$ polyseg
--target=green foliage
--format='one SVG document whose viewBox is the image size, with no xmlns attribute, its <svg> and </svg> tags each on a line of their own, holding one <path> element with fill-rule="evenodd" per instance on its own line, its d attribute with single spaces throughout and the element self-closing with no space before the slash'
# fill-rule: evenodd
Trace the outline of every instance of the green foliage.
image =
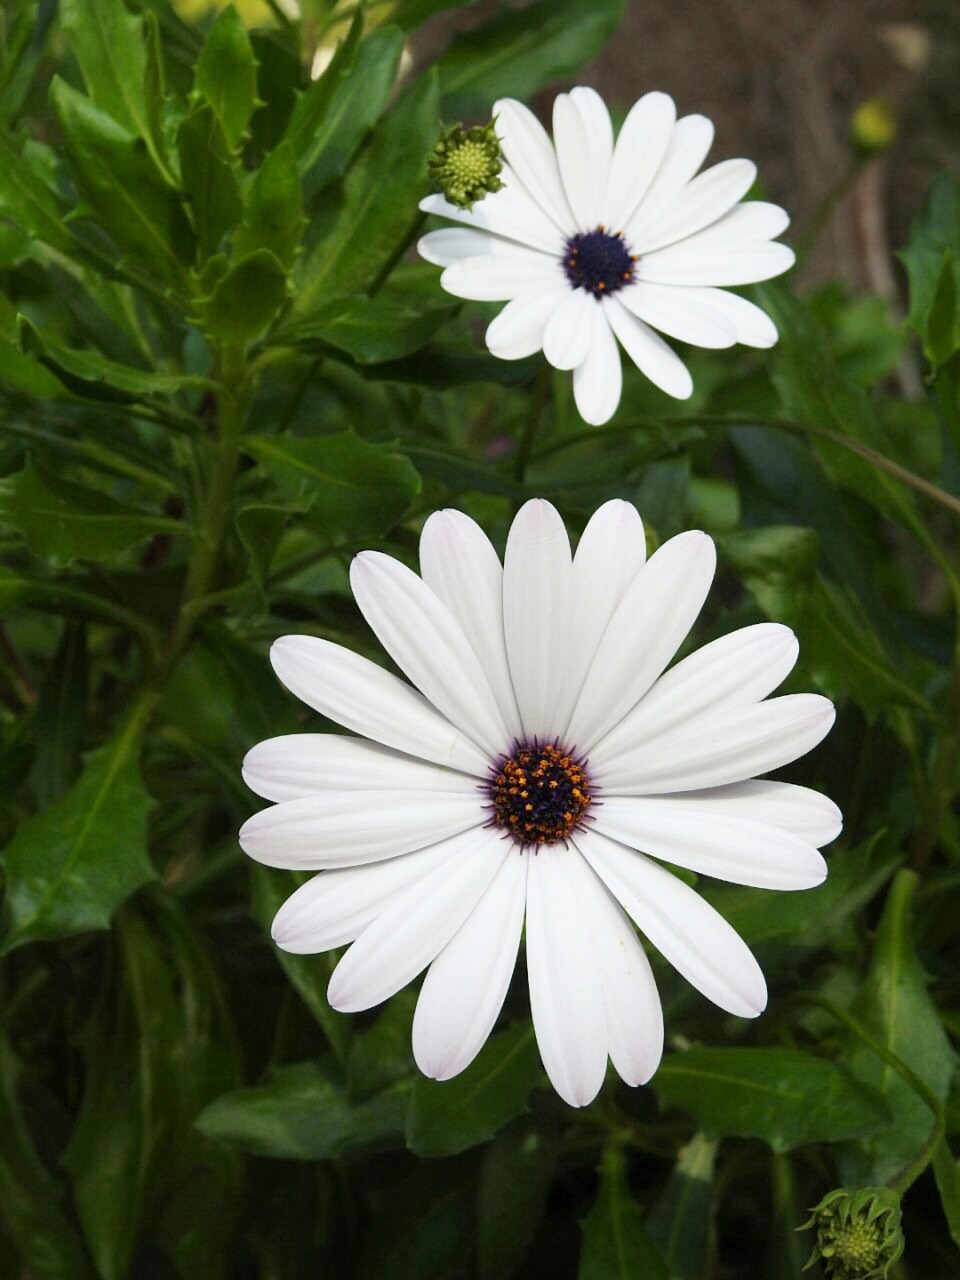
<svg viewBox="0 0 960 1280">
<path fill-rule="evenodd" d="M 900 1280 L 954 1275 L 960 1238 L 960 1113 L 956 1083 L 960 713 L 955 611 L 960 600 L 960 184 L 952 173 L 897 202 L 917 216 L 900 256 L 907 273 L 902 326 L 887 301 L 830 281 L 804 298 L 791 280 L 752 291 L 781 332 L 774 350 L 689 351 L 697 392 L 686 407 L 667 400 L 625 363 L 623 402 L 608 428 L 582 429 L 565 375 L 551 376 L 540 356 L 500 361 L 482 343 L 493 307 L 454 300 L 413 252 L 432 147 L 456 119 L 488 121 L 501 94 L 546 106 L 540 91 L 570 85 L 618 28 L 622 0 L 548 0 L 485 7 L 430 0 L 213 6 L 202 15 L 161 0 L 12 0 L 0 23 L 0 1280 L 299 1280 L 329 1274 L 372 1280 L 502 1280 L 547 1272 L 561 1277 L 795 1280 L 813 1242 L 796 1232 L 806 1210 L 840 1185 L 855 1194 L 931 1154 L 931 1168 L 906 1191 Z M 480 521 L 500 550 L 514 509 L 534 494 L 554 500 L 574 539 L 597 504 L 621 496 L 641 507 L 651 549 L 682 528 L 703 527 L 717 539 L 721 571 L 690 645 L 769 618 L 795 629 L 801 656 L 783 691 L 818 690 L 837 701 L 838 724 L 823 747 L 784 776 L 833 795 L 846 818 L 822 887 L 780 894 L 702 879 L 695 885 L 756 950 L 771 989 L 767 1014 L 751 1023 L 709 1009 L 650 949 L 669 1028 L 665 1061 L 648 1086 L 630 1090 L 610 1075 L 595 1104 L 575 1112 L 548 1089 L 534 1040 L 522 958 L 497 1027 L 469 1069 L 448 1082 L 421 1077 L 410 1050 L 415 986 L 364 1016 L 333 1012 L 325 994 L 339 954 L 293 955 L 271 945 L 271 920 L 304 876 L 249 863 L 235 833 L 259 802 L 241 780 L 242 757 L 258 740 L 329 726 L 291 697 L 269 670 L 268 647 L 281 634 L 318 635 L 385 663 L 348 591 L 351 556 L 373 546 L 415 566 L 418 533 L 431 511 L 455 506 Z M 927 1104 L 888 1062 L 809 1000 L 813 993 L 849 1010 L 946 1108 L 943 1138 Z M 448 43 L 418 27 L 459 7 Z"/>
</svg>

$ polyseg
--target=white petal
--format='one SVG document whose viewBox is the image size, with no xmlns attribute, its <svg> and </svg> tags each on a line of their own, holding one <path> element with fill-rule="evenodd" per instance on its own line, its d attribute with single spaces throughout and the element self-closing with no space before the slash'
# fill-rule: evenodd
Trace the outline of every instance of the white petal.
<svg viewBox="0 0 960 1280">
<path fill-rule="evenodd" d="M 714 139 L 714 127 L 711 121 L 700 115 L 690 115 L 679 120 L 672 130 L 664 156 L 646 193 L 628 222 L 625 233 L 628 244 L 632 244 L 646 235 L 670 209 L 680 192 L 694 176 L 706 157 Z"/>
<path fill-rule="evenodd" d="M 736 630 L 696 650 L 667 671 L 635 706 L 595 748 L 590 761 L 597 772 L 604 771 L 603 785 L 619 790 L 632 790 L 631 783 L 637 780 L 617 763 L 661 736 L 691 723 L 695 718 L 760 702 L 782 683 L 793 668 L 799 653 L 799 645 L 791 629 L 777 623 L 762 623 Z"/>
<path fill-rule="evenodd" d="M 614 498 L 598 508 L 585 527 L 573 559 L 573 573 L 577 594 L 577 604 L 572 614 L 567 662 L 554 725 L 555 732 L 562 738 L 566 733 L 572 711 L 605 628 L 633 579 L 643 565 L 646 553 L 645 537 L 641 518 L 633 504 Z"/>
<path fill-rule="evenodd" d="M 514 848 L 508 852 L 489 887 L 462 926 L 433 961 L 421 987 L 413 1022 L 412 1039 L 414 1058 L 421 1071 L 430 1078 L 446 1080 L 460 1073 L 471 1063 L 485 1043 L 500 1013 L 514 969 L 523 925 L 528 857 Z"/>
<path fill-rule="evenodd" d="M 756 1017 L 766 1008 L 767 992 L 763 974 L 746 944 L 717 911 L 675 875 L 655 863 L 594 831 L 578 833 L 575 841 L 588 861 L 650 942 L 683 977 L 722 1009 L 739 1016 Z"/>
<path fill-rule="evenodd" d="M 693 390 L 692 378 L 683 362 L 662 338 L 623 306 L 616 298 L 607 298 L 604 303 L 605 314 L 614 333 L 639 370 L 656 386 L 675 399 L 688 399 Z"/>
<path fill-rule="evenodd" d="M 293 954 L 316 954 L 354 940 L 384 909 L 391 901 L 448 859 L 457 856 L 464 843 L 465 836 L 456 836 L 415 852 L 377 862 L 319 873 L 297 889 L 276 913 L 271 930 L 273 941 L 282 949 Z"/>
<path fill-rule="evenodd" d="M 582 418 L 588 425 L 600 426 L 610 420 L 619 405 L 622 389 L 622 371 L 618 349 L 608 321 L 606 305 L 597 305 L 593 314 L 593 337 L 586 359 L 574 372 L 573 383 L 575 402 Z"/>
<path fill-rule="evenodd" d="M 520 510 L 512 524 L 506 545 L 503 586 L 504 629 L 510 671 L 525 733 L 546 736 L 552 724 L 563 677 L 573 600 L 572 560 L 565 526 L 554 507 L 542 499 L 531 499 Z"/>
<path fill-rule="evenodd" d="M 514 360 L 522 359 L 534 354 L 542 348 L 546 325 L 556 310 L 569 296 L 569 285 L 565 283 L 551 290 L 536 290 L 519 296 L 509 301 L 487 328 L 485 336 L 487 347 L 493 355 L 501 359 Z"/>
<path fill-rule="evenodd" d="M 654 222 L 647 225 L 630 240 L 633 253 L 645 254 L 687 238 L 720 220 L 748 192 L 756 177 L 756 165 L 746 159 L 732 159 L 717 164 L 691 180 Z"/>
<path fill-rule="evenodd" d="M 693 718 L 675 731 L 638 743 L 635 749 L 614 754 L 608 742 L 603 744 L 604 762 L 595 775 L 607 790 L 639 795 L 694 790 L 744 781 L 779 768 L 806 754 L 827 735 L 836 715 L 832 703 L 818 694 L 794 694 L 739 708 L 721 710 Z"/>
<path fill-rule="evenodd" d="M 707 876 L 755 887 L 782 890 L 808 889 L 822 883 L 827 873 L 825 861 L 814 846 L 795 835 L 754 819 L 725 814 L 706 805 L 685 810 L 682 798 L 650 804 L 646 797 L 604 795 L 601 802 L 591 809 L 597 831 L 644 853 Z"/>
<path fill-rule="evenodd" d="M 589 752 L 598 741 L 644 695 L 675 654 L 703 606 L 715 569 L 715 551 L 712 539 L 700 531 L 690 531 L 674 537 L 661 546 L 637 574 L 611 620 L 601 640 L 571 720 L 570 735 L 579 752 Z"/>
<path fill-rule="evenodd" d="M 543 339 L 544 356 L 553 367 L 563 370 L 571 370 L 582 364 L 587 357 L 593 339 L 595 314 L 600 304 L 584 289 L 574 289 L 557 305 L 544 330 Z"/>
<path fill-rule="evenodd" d="M 722 817 L 743 818 L 780 828 L 819 848 L 833 841 L 842 831 L 842 815 L 836 804 L 825 795 L 812 789 L 780 781 L 752 780 L 717 787 L 644 798 L 644 806 L 651 811 L 659 810 L 668 814 L 678 805 L 684 810 L 708 813 Z"/>
<path fill-rule="evenodd" d="M 553 130 L 557 161 L 568 204 L 581 228 L 595 229 L 602 221 L 603 203 L 613 146 L 613 138 L 609 115 L 601 99 L 592 89 L 581 88 L 556 96 L 553 109 Z"/>
<path fill-rule="evenodd" d="M 422 695 L 391 674 L 348 649 L 317 637 L 290 635 L 276 640 L 270 650 L 270 659 L 277 676 L 290 691 L 315 710 L 347 728 L 396 749 L 443 765 L 486 777 L 489 761 L 479 748 L 431 706 Z"/>
<path fill-rule="evenodd" d="M 490 233 L 558 257 L 563 251 L 564 237 L 557 227 L 531 198 L 508 166 L 503 165 L 501 178 L 505 185 L 500 191 L 487 195 L 470 210 L 464 210 L 449 202 L 440 194 L 429 195 L 420 202 L 420 209 L 427 213 L 449 218 L 466 226 Z"/>
<path fill-rule="evenodd" d="M 472 797 L 456 793 L 397 790 L 334 793 L 286 801 L 254 814 L 241 828 L 238 839 L 243 850 L 257 861 L 270 866 L 311 870 L 355 865 L 392 857 L 421 848 L 485 823 L 480 792 Z"/>
<path fill-rule="evenodd" d="M 697 241 L 704 244 L 717 240 L 725 242 L 745 241 L 754 242 L 774 239 L 786 230 L 790 222 L 789 216 L 783 208 L 767 202 L 750 200 L 737 205 L 722 217 L 712 223 L 697 234 Z"/>
<path fill-rule="evenodd" d="M 605 198 L 604 221 L 612 230 L 619 231 L 625 227 L 645 195 L 664 157 L 676 120 L 676 108 L 670 95 L 659 92 L 650 92 L 639 99 L 630 110 L 617 137 Z"/>
<path fill-rule="evenodd" d="M 566 280 L 558 260 L 532 250 L 524 250 L 521 254 L 506 256 L 489 255 L 460 260 L 445 269 L 440 279 L 441 286 L 454 296 L 477 301 L 504 301 L 539 289 L 553 291 Z"/>
<path fill-rule="evenodd" d="M 598 965 L 603 993 L 609 1055 L 619 1075 L 631 1086 L 645 1083 L 654 1075 L 662 1056 L 664 1032 L 662 1009 L 651 967 L 633 926 L 607 888 L 585 860 L 576 860 L 580 887 L 578 899 Z"/>
<path fill-rule="evenodd" d="M 424 581 L 447 607 L 473 648 L 492 688 L 510 737 L 516 737 L 522 729 L 508 665 L 503 627 L 503 570 L 498 556 L 488 537 L 474 520 L 457 510 L 445 509 L 432 514 L 424 524 L 419 547 L 421 571 Z"/>
<path fill-rule="evenodd" d="M 432 231 L 422 237 L 417 244 L 417 250 L 424 259 L 435 265 L 445 267 L 466 258 L 477 256 L 496 256 L 515 257 L 526 252 L 525 247 L 505 239 L 466 227 L 451 227 Z"/>
<path fill-rule="evenodd" d="M 578 229 L 563 190 L 554 148 L 545 130 L 530 110 L 518 101 L 511 99 L 502 99 L 494 104 L 493 113 L 502 148 L 512 169 L 527 193 L 567 237 L 575 234 Z"/>
<path fill-rule="evenodd" d="M 713 240 L 701 244 L 697 236 L 681 243 L 642 257 L 635 266 L 635 280 L 664 284 L 724 286 L 748 284 L 773 278 L 789 269 L 795 261 L 794 250 L 777 242 L 740 242 Z"/>
<path fill-rule="evenodd" d="M 417 976 L 450 940 L 478 903 L 512 846 L 489 831 L 478 831 L 452 856 L 400 895 L 365 929 L 341 959 L 330 980 L 326 997 L 333 1008 L 343 1012 L 357 1012 L 383 1002 Z"/>
<path fill-rule="evenodd" d="M 731 346 L 737 341 L 737 328 L 722 308 L 703 296 L 715 291 L 645 283 L 629 286 L 618 293 L 616 300 L 637 318 L 656 329 L 683 342 L 706 348 L 723 348 Z"/>
<path fill-rule="evenodd" d="M 458 725 L 491 756 L 506 747 L 510 736 L 476 652 L 448 608 L 416 574 L 400 562 L 382 553 L 367 551 L 356 556 L 351 564 L 350 579 L 355 599 L 366 620 L 396 663 L 438 710 Z"/>
<path fill-rule="evenodd" d="M 528 857 L 526 951 L 532 1018 L 543 1065 L 556 1091 L 571 1107 L 587 1106 L 601 1089 L 605 1074 L 607 1055 L 606 1021 L 602 987 L 596 956 L 578 899 L 579 878 L 573 861 L 580 856 L 575 849 L 558 846 Z"/>
<path fill-rule="evenodd" d="M 476 795 L 478 783 L 473 775 L 439 767 L 361 739 L 344 735 L 310 733 L 286 735 L 265 740 L 253 747 L 244 758 L 242 771 L 245 784 L 257 794 L 271 801 L 286 801 L 333 790 L 417 790 L 450 791 Z"/>
</svg>

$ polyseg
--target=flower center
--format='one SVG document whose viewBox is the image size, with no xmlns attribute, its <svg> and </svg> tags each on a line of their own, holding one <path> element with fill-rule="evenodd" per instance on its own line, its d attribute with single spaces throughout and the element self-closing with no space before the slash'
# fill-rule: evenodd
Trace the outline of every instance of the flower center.
<svg viewBox="0 0 960 1280">
<path fill-rule="evenodd" d="M 586 289 L 597 299 L 613 293 L 633 282 L 636 256 L 630 254 L 621 233 L 609 233 L 601 224 L 596 230 L 575 235 L 567 241 L 563 258 L 563 266 L 572 287 Z"/>
<path fill-rule="evenodd" d="M 558 742 L 541 744 L 535 739 L 516 742 L 510 755 L 505 755 L 493 762 L 487 784 L 491 813 L 490 825 L 499 827 L 512 836 L 522 849 L 566 841 L 575 830 L 583 825 L 593 799 L 585 763 Z"/>
</svg>

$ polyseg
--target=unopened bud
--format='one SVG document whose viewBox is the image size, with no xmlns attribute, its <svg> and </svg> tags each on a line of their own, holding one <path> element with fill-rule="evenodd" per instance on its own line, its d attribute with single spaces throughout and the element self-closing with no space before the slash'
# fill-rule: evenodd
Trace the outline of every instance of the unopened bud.
<svg viewBox="0 0 960 1280">
<path fill-rule="evenodd" d="M 504 185 L 500 178 L 502 159 L 499 142 L 492 122 L 482 126 L 475 126 L 466 131 L 460 123 L 444 130 L 427 162 L 435 190 L 442 192 L 451 203 L 463 209 L 469 209 L 487 194 L 501 189 Z"/>
</svg>

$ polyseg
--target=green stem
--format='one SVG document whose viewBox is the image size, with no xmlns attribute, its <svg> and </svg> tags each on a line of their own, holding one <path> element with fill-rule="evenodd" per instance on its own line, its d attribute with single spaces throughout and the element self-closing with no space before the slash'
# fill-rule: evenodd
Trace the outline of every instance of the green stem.
<svg viewBox="0 0 960 1280">
<path fill-rule="evenodd" d="M 926 793 L 911 853 L 911 864 L 920 872 L 925 868 L 936 845 L 941 825 L 960 785 L 960 690 L 960 618 L 958 618 L 950 686 L 947 698 L 943 726 L 937 745 L 933 776 Z"/>
<path fill-rule="evenodd" d="M 815 993 L 800 993 L 790 998 L 790 1003 L 801 1003 L 821 1008 L 844 1025 L 866 1046 L 893 1069 L 933 1113 L 934 1123 L 929 1136 L 918 1152 L 886 1185 L 902 1196 L 928 1165 L 945 1133 L 945 1113 L 943 1104 L 920 1077 L 895 1053 L 846 1010 L 825 997 Z M 912 893 L 917 883 L 916 877 L 909 872 L 898 878 L 903 893 Z M 896 883 L 892 892 L 897 892 L 898 887 Z"/>
<path fill-rule="evenodd" d="M 538 372 L 534 382 L 530 407 L 519 442 L 514 462 L 514 479 L 519 483 L 524 482 L 529 464 L 533 456 L 543 456 L 543 452 L 539 455 L 534 455 L 534 448 L 543 413 L 552 385 L 552 372 L 547 366 Z"/>
<path fill-rule="evenodd" d="M 411 223 L 405 236 L 380 270 L 367 290 L 367 295 L 372 298 L 380 289 L 421 231 L 425 223 L 427 215 L 419 210 Z"/>
<path fill-rule="evenodd" d="M 219 353 L 218 440 L 211 479 L 199 525 L 194 553 L 190 561 L 179 610 L 168 640 L 162 665 L 161 680 L 170 671 L 189 638 L 199 612 L 195 603 L 210 594 L 218 566 L 222 540 L 228 523 L 244 418 L 247 384 L 243 347 L 225 345 Z"/>
</svg>

